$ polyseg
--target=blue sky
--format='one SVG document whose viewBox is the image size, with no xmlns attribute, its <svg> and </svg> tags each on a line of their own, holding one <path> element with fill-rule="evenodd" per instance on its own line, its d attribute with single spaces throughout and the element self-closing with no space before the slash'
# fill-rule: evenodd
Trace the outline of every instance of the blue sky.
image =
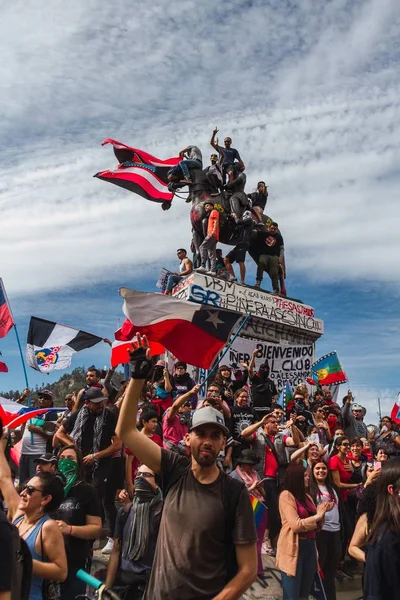
<svg viewBox="0 0 400 600">
<path fill-rule="evenodd" d="M 151 291 L 161 266 L 174 264 L 176 246 L 190 245 L 189 207 L 177 199 L 166 214 L 158 206 L 91 177 L 116 163 L 110 148 L 99 145 L 108 136 L 166 158 L 193 142 L 208 156 L 211 130 L 218 125 L 221 139 L 230 134 L 246 165 L 249 192 L 260 178 L 269 183 L 268 213 L 279 222 L 286 243 L 289 294 L 315 307 L 317 316 L 325 320 L 326 333 L 318 345 L 318 354 L 337 349 L 358 400 L 366 405 L 373 421 L 377 396 L 381 396 L 386 413 L 398 393 L 400 248 L 398 233 L 399 145 L 399 59 L 400 19 L 396 0 L 311 2 L 241 1 L 226 3 L 188 0 L 166 7 L 161 0 L 133 6 L 126 0 L 105 4 L 72 0 L 65 5 L 19 0 L 3 10 L 0 26 L 0 78 L 0 208 L 1 212 L 0 269 L 24 343 L 30 314 L 110 336 L 122 315 L 117 289 L 121 284 Z M 13 331 L 0 344 L 10 374 L 0 376 L 0 390 L 24 386 Z M 73 366 L 95 363 L 103 367 L 108 361 L 107 347 L 98 346 L 74 357 Z M 46 378 L 30 369 L 30 382 L 40 384 Z M 249 268 L 249 282 L 255 276 L 253 267 Z"/>
</svg>

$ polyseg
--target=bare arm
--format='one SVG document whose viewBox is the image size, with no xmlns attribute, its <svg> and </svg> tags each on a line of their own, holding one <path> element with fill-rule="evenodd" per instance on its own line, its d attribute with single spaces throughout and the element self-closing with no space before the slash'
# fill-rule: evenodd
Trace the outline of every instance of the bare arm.
<svg viewBox="0 0 400 600">
<path fill-rule="evenodd" d="M 39 554 L 43 554 L 47 559 L 47 563 L 35 559 L 32 561 L 33 565 L 33 574 L 47 580 L 62 581 L 66 579 L 68 571 L 67 566 L 67 562 L 64 543 L 62 534 L 56 522 L 50 519 L 42 525 L 42 531 L 43 549 L 39 549 Z M 40 541 L 40 533 L 39 538 Z"/>
<path fill-rule="evenodd" d="M 93 540 L 100 536 L 102 528 L 102 522 L 100 516 L 96 516 L 86 515 L 86 524 L 79 526 L 72 526 L 71 536 L 81 539 Z"/>
<path fill-rule="evenodd" d="M 359 486 L 361 484 L 356 484 L 344 483 L 340 481 L 340 475 L 338 470 L 331 470 L 331 474 L 332 476 L 333 482 L 338 488 L 343 489 L 353 489 Z"/>
<path fill-rule="evenodd" d="M 262 420 L 250 425 L 244 429 L 241 433 L 241 437 L 244 438 L 248 438 L 252 436 L 258 429 L 259 427 L 263 426 L 264 422 L 264 417 Z"/>
<path fill-rule="evenodd" d="M 257 579 L 257 554 L 256 543 L 250 544 L 235 544 L 236 557 L 238 565 L 238 571 L 234 578 L 229 581 L 217 596 L 215 596 L 213 600 L 237 600 L 251 585 Z"/>
<path fill-rule="evenodd" d="M 304 455 L 307 449 L 310 445 L 309 443 L 304 446 L 300 448 L 293 453 L 290 458 L 290 462 L 292 463 L 296 463 L 300 460 L 304 459 Z"/>
<path fill-rule="evenodd" d="M 167 414 L 167 418 L 169 421 L 172 420 L 177 413 L 179 409 L 186 401 L 190 399 L 191 396 L 197 394 L 200 389 L 200 385 L 195 385 L 193 388 L 184 394 L 181 395 L 175 400 Z"/>
<path fill-rule="evenodd" d="M 61 426 L 54 435 L 54 437 L 60 441 L 63 445 L 69 445 L 74 444 L 74 440 L 67 434 L 63 425 L 61 425 Z"/>
<path fill-rule="evenodd" d="M 164 381 L 165 391 L 167 392 L 171 392 L 173 388 L 170 378 L 170 375 L 168 369 L 164 369 L 163 376 L 164 374 Z"/>
<path fill-rule="evenodd" d="M 352 538 L 349 545 L 348 552 L 352 557 L 361 562 L 365 563 L 365 552 L 362 548 L 366 546 L 367 539 L 368 535 L 367 531 L 368 531 L 367 515 L 365 513 L 360 516 L 357 522 Z"/>
<path fill-rule="evenodd" d="M 114 538 L 114 543 L 112 552 L 110 556 L 107 569 L 107 573 L 105 583 L 106 588 L 112 588 L 115 580 L 119 565 L 120 540 L 118 538 Z"/>
<path fill-rule="evenodd" d="M 82 398 L 84 390 L 84 388 L 82 388 L 78 393 L 74 404 L 72 410 L 72 412 L 77 412 L 80 408 L 82 404 Z"/>
<path fill-rule="evenodd" d="M 193 265 L 191 260 L 187 258 L 182 262 L 184 262 L 184 266 L 185 268 L 180 274 L 181 276 L 185 276 L 191 274 L 193 270 Z"/>
<path fill-rule="evenodd" d="M 216 128 L 214 128 L 210 141 L 210 145 L 215 149 L 218 151 L 218 145 L 215 140 L 215 137 L 218 132 L 218 129 Z"/>
<path fill-rule="evenodd" d="M 127 490 L 130 497 L 133 497 L 134 487 L 134 485 L 132 475 L 132 467 L 134 456 L 130 454 L 129 453 L 126 457 L 125 468 L 125 476 L 127 484 Z"/>
<path fill-rule="evenodd" d="M 8 513 L 11 520 L 14 519 L 18 511 L 18 507 L 20 500 L 19 494 L 16 490 L 12 481 L 10 468 L 4 453 L 4 448 L 7 441 L 6 437 L 2 437 L 0 441 L 0 489 L 8 508 Z"/>
<path fill-rule="evenodd" d="M 252 354 L 251 360 L 250 361 L 248 370 L 250 378 L 251 379 L 254 377 L 255 373 L 254 367 L 255 365 L 255 359 L 259 350 L 255 349 Z"/>
<path fill-rule="evenodd" d="M 145 383 L 145 379 L 131 379 L 129 383 L 122 403 L 116 430 L 117 435 L 122 441 L 140 461 L 149 467 L 156 473 L 160 473 L 161 469 L 161 448 L 150 439 L 140 433 L 136 426 L 137 412 L 137 408 L 140 397 L 141 391 Z"/>
<path fill-rule="evenodd" d="M 94 458 L 98 460 L 112 455 L 116 452 L 122 448 L 122 442 L 117 436 L 113 436 L 112 439 L 112 444 L 110 445 L 106 448 L 101 451 L 97 452 L 94 454 Z"/>
</svg>

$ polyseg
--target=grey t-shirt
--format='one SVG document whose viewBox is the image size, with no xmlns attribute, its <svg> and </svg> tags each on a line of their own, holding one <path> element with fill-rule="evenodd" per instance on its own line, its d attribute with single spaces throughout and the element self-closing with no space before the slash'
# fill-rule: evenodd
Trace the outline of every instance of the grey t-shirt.
<svg viewBox="0 0 400 600">
<path fill-rule="evenodd" d="M 190 468 L 190 460 L 164 449 L 162 449 L 162 488 L 168 489 L 170 480 L 178 480 L 170 488 L 165 499 L 151 577 L 143 600 L 211 600 L 224 588 L 227 578 L 227 557 L 229 549 L 225 540 L 225 516 L 222 495 L 222 478 L 227 476 L 222 473 L 212 484 L 201 484 L 194 476 Z M 232 537 L 234 544 L 243 544 L 256 543 L 257 537 L 253 513 L 247 489 L 243 488 L 238 503 Z"/>
<path fill-rule="evenodd" d="M 186 153 L 188 157 L 188 159 L 193 160 L 197 160 L 201 162 L 202 164 L 202 154 L 200 149 L 196 146 L 192 145 L 187 147 L 187 151 Z"/>
</svg>

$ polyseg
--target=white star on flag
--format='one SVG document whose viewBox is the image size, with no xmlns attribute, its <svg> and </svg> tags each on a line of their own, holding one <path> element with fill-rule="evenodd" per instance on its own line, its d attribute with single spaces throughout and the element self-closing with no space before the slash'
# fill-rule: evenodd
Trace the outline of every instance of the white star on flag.
<svg viewBox="0 0 400 600">
<path fill-rule="evenodd" d="M 213 324 L 216 328 L 217 330 L 219 324 L 223 324 L 225 322 L 218 318 L 219 314 L 219 311 L 212 312 L 210 311 L 205 311 L 209 314 L 209 318 L 206 319 L 205 322 L 209 322 Z"/>
</svg>

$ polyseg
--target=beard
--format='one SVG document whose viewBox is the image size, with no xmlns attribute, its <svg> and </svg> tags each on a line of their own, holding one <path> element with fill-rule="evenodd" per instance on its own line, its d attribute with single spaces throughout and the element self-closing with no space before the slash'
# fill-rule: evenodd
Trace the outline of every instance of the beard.
<svg viewBox="0 0 400 600">
<path fill-rule="evenodd" d="M 207 448 L 207 450 L 210 454 L 205 455 L 200 453 L 206 449 L 201 447 L 197 449 L 191 449 L 192 455 L 197 463 L 202 467 L 209 467 L 216 463 L 217 455 L 214 450 Z"/>
</svg>

